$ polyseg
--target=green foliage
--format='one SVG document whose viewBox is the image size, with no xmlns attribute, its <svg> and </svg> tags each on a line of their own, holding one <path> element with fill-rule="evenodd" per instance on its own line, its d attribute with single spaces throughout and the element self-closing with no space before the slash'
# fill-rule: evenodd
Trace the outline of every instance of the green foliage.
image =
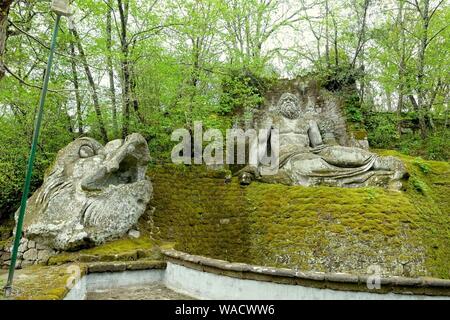
<svg viewBox="0 0 450 320">
<path fill-rule="evenodd" d="M 156 245 L 155 241 L 151 239 L 148 233 L 144 232 L 139 239 L 125 238 L 109 242 L 94 248 L 80 250 L 75 252 L 63 252 L 50 258 L 47 265 L 58 265 L 82 261 L 82 262 L 97 261 L 129 261 L 136 260 L 142 257 L 156 259 L 160 258 L 160 253 Z"/>
<path fill-rule="evenodd" d="M 363 116 L 362 108 L 361 103 L 359 97 L 356 93 L 352 93 L 350 94 L 346 94 L 344 104 L 344 109 L 346 114 L 347 120 L 348 121 L 355 123 L 362 123 L 364 119 Z"/>
<path fill-rule="evenodd" d="M 33 132 L 35 111 L 38 104 L 39 91 L 35 89 L 28 89 L 16 84 L 10 79 L 4 79 L 0 84 L 0 98 L 5 108 L 0 112 L 0 185 L 0 220 L 10 217 L 18 208 L 24 181 L 27 162 Z M 46 107 L 43 122 L 31 184 L 31 191 L 35 190 L 41 183 L 45 171 L 53 160 L 57 151 L 74 138 L 67 130 L 67 117 L 61 117 L 62 110 L 67 102 L 62 95 L 49 93 L 48 102 Z"/>
<path fill-rule="evenodd" d="M 263 97 L 266 86 L 265 80 L 250 71 L 244 70 L 232 70 L 229 75 L 225 75 L 222 79 L 222 93 L 220 103 L 220 108 L 219 113 L 223 115 L 227 115 L 239 113 L 242 114 L 254 108 L 258 108 L 263 101 Z"/>
<path fill-rule="evenodd" d="M 339 50 L 338 55 L 338 65 L 335 61 L 335 53 L 334 51 L 330 53 L 330 59 L 329 63 L 324 56 L 316 60 L 311 68 L 311 73 L 319 82 L 321 86 L 332 92 L 343 91 L 353 91 L 356 87 L 356 83 L 363 76 L 363 72 L 350 65 L 350 59 L 348 53 L 342 50 Z"/>
<path fill-rule="evenodd" d="M 395 149 L 405 154 L 422 157 L 426 159 L 448 161 L 450 158 L 449 146 L 450 140 L 450 129 L 441 124 L 443 121 L 438 118 L 436 120 L 436 127 L 429 135 L 426 139 L 422 139 L 418 131 L 418 122 L 416 114 L 412 112 L 402 113 L 400 120 L 397 115 L 391 112 L 363 112 L 364 124 L 368 134 L 368 138 L 370 145 L 374 148 L 391 149 Z M 401 133 L 398 131 L 401 126 Z"/>
<path fill-rule="evenodd" d="M 450 129 L 449 128 L 445 129 L 439 129 L 432 133 L 426 140 L 421 139 L 420 134 L 415 132 L 403 134 L 398 142 L 395 147 L 397 149 L 403 153 L 406 154 L 423 157 L 423 158 L 433 160 L 439 160 L 448 161 L 450 158 L 450 152 L 448 147 L 450 143 L 449 133 Z"/>
<path fill-rule="evenodd" d="M 425 142 L 426 144 L 426 151 L 428 159 L 437 160 L 450 160 L 450 128 L 446 129 L 437 131 L 429 136 Z"/>
<path fill-rule="evenodd" d="M 400 137 L 398 131 L 397 126 L 397 122 L 395 118 L 392 114 L 387 114 L 376 112 L 371 112 L 366 116 L 365 121 L 366 127 L 368 131 L 368 139 L 371 146 L 375 148 L 394 148 L 398 142 Z"/>
</svg>

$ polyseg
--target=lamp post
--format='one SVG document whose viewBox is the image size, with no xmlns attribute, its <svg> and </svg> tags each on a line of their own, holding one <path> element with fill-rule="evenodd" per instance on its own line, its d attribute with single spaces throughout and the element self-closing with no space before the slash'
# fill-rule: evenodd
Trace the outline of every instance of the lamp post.
<svg viewBox="0 0 450 320">
<path fill-rule="evenodd" d="M 29 192 L 34 162 L 41 124 L 43 115 L 43 111 L 45 103 L 53 60 L 60 21 L 62 16 L 70 16 L 71 14 L 69 4 L 69 0 L 52 0 L 51 9 L 56 15 L 55 24 L 52 37 L 49 56 L 43 85 L 40 99 L 39 108 L 36 118 L 32 143 L 28 161 L 25 181 L 21 201 L 21 205 L 17 221 L 15 236 L 12 252 L 7 283 L 4 288 L 6 297 L 11 294 L 12 286 L 17 259 L 18 250 L 22 234 L 23 223 Z"/>
</svg>

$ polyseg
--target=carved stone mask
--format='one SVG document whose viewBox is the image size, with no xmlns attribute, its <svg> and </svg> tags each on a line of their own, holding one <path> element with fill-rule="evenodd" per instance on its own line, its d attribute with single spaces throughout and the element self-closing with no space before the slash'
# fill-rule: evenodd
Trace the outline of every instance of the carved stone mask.
<svg viewBox="0 0 450 320">
<path fill-rule="evenodd" d="M 285 117 L 289 119 L 296 119 L 300 117 L 301 111 L 299 100 L 296 96 L 290 93 L 286 93 L 281 96 L 281 97 L 278 103 L 278 109 L 281 114 Z"/>
<path fill-rule="evenodd" d="M 133 226 L 144 212 L 151 196 L 152 189 L 151 184 L 146 177 L 146 170 L 150 157 L 147 144 L 144 138 L 138 134 L 132 134 L 124 140 L 113 140 L 103 147 L 99 142 L 90 138 L 80 138 L 71 143 L 59 152 L 56 160 L 45 177 L 42 187 L 29 199 L 24 224 L 24 237 L 58 250 L 72 250 L 90 244 L 99 244 L 122 236 Z"/>
</svg>

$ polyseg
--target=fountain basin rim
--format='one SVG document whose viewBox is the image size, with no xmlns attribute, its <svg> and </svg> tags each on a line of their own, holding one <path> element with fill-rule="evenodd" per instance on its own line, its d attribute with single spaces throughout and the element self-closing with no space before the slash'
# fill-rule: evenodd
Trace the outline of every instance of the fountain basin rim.
<svg viewBox="0 0 450 320">
<path fill-rule="evenodd" d="M 290 269 L 259 266 L 242 263 L 237 263 L 190 254 L 172 249 L 162 249 L 162 252 L 168 262 L 194 269 L 206 272 L 242 279 L 262 281 L 301 286 L 344 291 L 355 291 L 377 293 L 392 293 L 418 295 L 441 296 L 446 296 L 450 297 L 450 280 L 424 277 L 415 278 L 411 278 L 396 276 L 380 278 L 381 289 L 369 289 L 367 283 L 374 277 L 369 275 L 361 275 L 342 273 L 307 272 Z"/>
</svg>

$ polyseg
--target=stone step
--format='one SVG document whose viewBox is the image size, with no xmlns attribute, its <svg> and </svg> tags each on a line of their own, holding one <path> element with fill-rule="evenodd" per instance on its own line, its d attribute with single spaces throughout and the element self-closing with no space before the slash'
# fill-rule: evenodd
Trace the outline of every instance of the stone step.
<svg viewBox="0 0 450 320">
<path fill-rule="evenodd" d="M 93 262 L 87 264 L 87 273 L 95 273 L 112 272 L 135 271 L 141 270 L 166 269 L 166 262 L 162 261 L 152 260 L 148 260 L 142 259 L 144 260 L 130 261 L 103 262 Z"/>
<path fill-rule="evenodd" d="M 160 258 L 160 251 L 154 248 L 152 249 L 139 249 L 127 252 L 120 253 L 116 254 L 103 254 L 99 255 L 87 254 L 63 254 L 52 257 L 48 260 L 48 265 L 59 265 L 74 262 L 88 263 L 95 262 L 104 262 L 125 261 L 125 262 L 142 260 L 143 259 L 152 259 L 154 260 Z"/>
</svg>

